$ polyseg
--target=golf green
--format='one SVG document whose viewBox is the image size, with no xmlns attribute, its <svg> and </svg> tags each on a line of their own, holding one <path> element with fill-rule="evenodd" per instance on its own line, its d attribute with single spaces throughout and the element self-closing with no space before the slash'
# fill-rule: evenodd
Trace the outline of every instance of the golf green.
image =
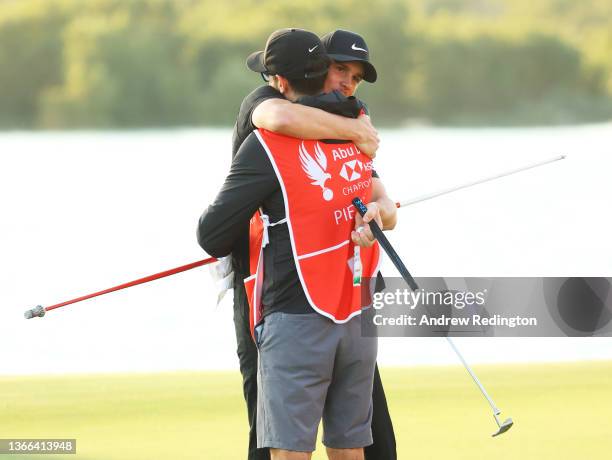
<svg viewBox="0 0 612 460">
<path fill-rule="evenodd" d="M 612 451 L 612 361 L 548 364 L 478 365 L 473 368 L 502 411 L 502 418 L 512 417 L 516 424 L 509 432 L 495 439 L 490 436 L 497 429 L 490 407 L 462 367 L 382 368 L 381 372 L 396 432 L 399 459 L 574 459 L 578 458 L 597 459 L 610 458 Z M 54 455 L 53 458 L 103 460 L 126 459 L 167 459 L 244 460 L 247 435 L 247 423 L 241 389 L 241 380 L 238 372 L 179 372 L 181 373 L 0 377 L 0 438 L 77 438 L 77 455 Z M 6 458 L 41 459 L 40 455 L 5 455 Z M 319 446 L 312 459 L 326 459 L 323 447 Z"/>
</svg>

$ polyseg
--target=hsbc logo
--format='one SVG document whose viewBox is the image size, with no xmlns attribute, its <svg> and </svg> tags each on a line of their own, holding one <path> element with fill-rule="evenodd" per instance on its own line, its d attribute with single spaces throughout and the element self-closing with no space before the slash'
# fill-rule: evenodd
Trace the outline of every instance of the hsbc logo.
<svg viewBox="0 0 612 460">
<path fill-rule="evenodd" d="M 344 178 L 346 181 L 351 182 L 358 180 L 362 177 L 361 174 L 363 170 L 363 164 L 358 160 L 351 160 L 343 164 L 340 172 L 340 176 Z"/>
</svg>

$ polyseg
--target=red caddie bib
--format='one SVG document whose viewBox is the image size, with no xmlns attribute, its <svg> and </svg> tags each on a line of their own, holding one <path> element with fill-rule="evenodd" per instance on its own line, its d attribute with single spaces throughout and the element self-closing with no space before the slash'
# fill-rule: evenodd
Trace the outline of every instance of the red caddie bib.
<svg viewBox="0 0 612 460">
<path fill-rule="evenodd" d="M 251 219 L 250 234 L 250 260 L 251 276 L 245 280 L 251 311 L 251 329 L 260 322 L 263 308 L 261 304 L 261 289 L 263 281 L 263 249 L 267 243 L 267 226 L 281 223 L 288 225 L 293 255 L 300 281 L 308 301 L 314 310 L 337 323 L 344 323 L 362 311 L 360 277 L 374 278 L 378 272 L 380 260 L 378 241 L 371 248 L 356 248 L 349 236 L 354 228 L 355 209 L 351 202 L 354 197 L 360 197 L 365 204 L 371 201 L 372 185 L 372 161 L 358 150 L 354 143 L 330 144 L 293 138 L 263 130 L 256 130 L 256 134 L 271 161 L 283 193 L 287 222 L 270 223 L 260 211 Z"/>
</svg>

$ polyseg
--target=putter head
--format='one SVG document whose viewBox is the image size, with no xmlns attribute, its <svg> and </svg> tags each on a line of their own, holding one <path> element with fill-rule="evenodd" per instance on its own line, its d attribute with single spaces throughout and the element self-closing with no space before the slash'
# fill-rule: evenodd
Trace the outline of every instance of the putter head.
<svg viewBox="0 0 612 460">
<path fill-rule="evenodd" d="M 44 308 L 40 305 L 32 309 L 28 310 L 23 314 L 26 319 L 30 319 L 34 317 L 42 317 L 44 316 L 46 312 Z"/>
<path fill-rule="evenodd" d="M 510 418 L 508 418 L 500 425 L 498 430 L 496 433 L 492 434 L 492 437 L 495 437 L 504 433 L 510 429 L 513 425 L 514 421 Z"/>
</svg>

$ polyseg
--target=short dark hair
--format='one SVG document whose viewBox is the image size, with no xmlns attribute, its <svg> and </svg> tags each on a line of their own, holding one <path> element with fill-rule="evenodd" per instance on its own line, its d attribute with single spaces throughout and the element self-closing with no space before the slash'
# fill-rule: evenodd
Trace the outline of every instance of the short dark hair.
<svg viewBox="0 0 612 460">
<path fill-rule="evenodd" d="M 316 95 L 322 92 L 327 75 L 327 71 L 321 75 L 311 78 L 287 79 L 293 91 L 302 95 Z M 328 68 L 331 60 L 325 55 L 321 55 L 309 63 L 305 70 L 306 74 L 311 73 L 315 74 Z"/>
</svg>

